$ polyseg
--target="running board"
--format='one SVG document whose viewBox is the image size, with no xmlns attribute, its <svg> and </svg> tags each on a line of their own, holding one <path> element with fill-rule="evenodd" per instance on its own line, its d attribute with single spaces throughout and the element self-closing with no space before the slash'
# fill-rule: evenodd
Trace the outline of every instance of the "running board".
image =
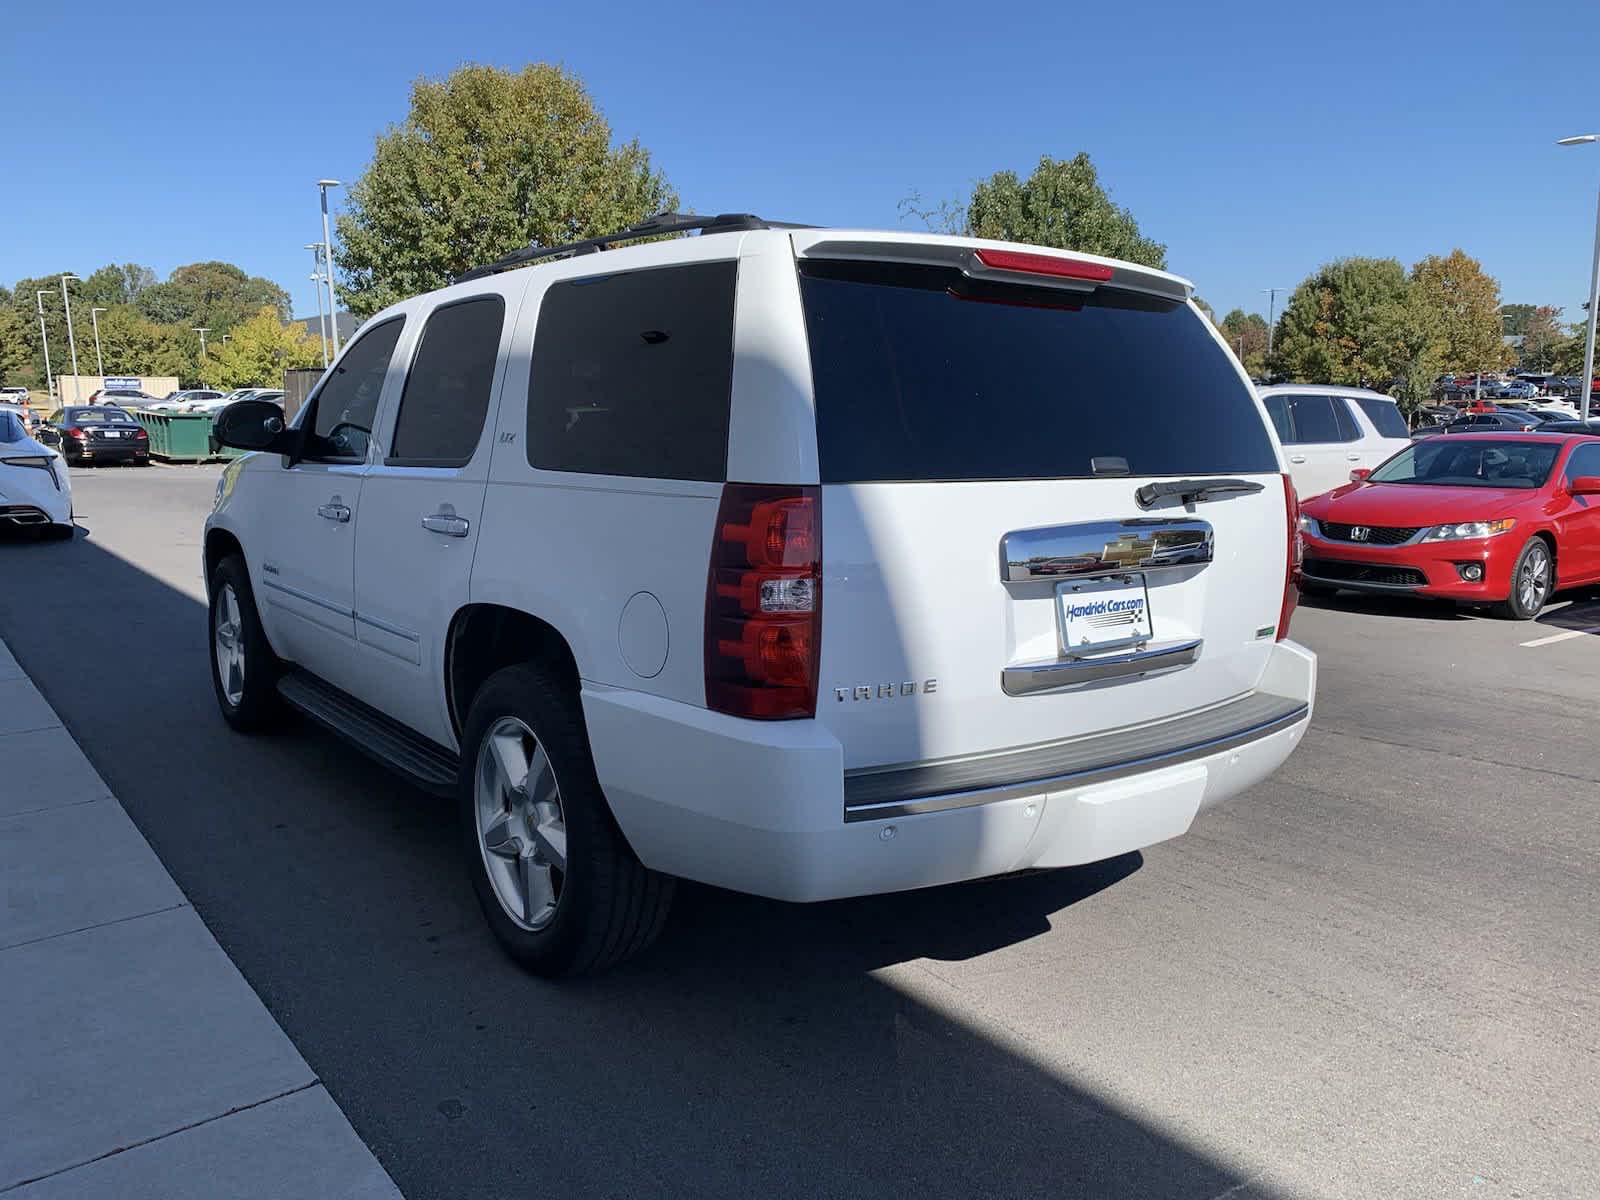
<svg viewBox="0 0 1600 1200">
<path fill-rule="evenodd" d="M 277 682 L 278 693 L 294 708 L 421 789 L 444 796 L 455 795 L 460 757 L 299 667 L 290 669 Z"/>
</svg>

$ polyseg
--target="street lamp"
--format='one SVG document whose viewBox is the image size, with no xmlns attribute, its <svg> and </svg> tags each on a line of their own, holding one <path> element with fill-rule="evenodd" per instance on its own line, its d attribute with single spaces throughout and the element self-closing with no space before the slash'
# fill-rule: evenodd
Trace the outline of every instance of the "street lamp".
<svg viewBox="0 0 1600 1200">
<path fill-rule="evenodd" d="M 1596 340 L 1597 305 L 1600 305 L 1600 198 L 1597 198 L 1596 230 L 1589 300 L 1585 356 L 1582 380 L 1582 415 L 1585 422 L 1589 421 Z M 1557 144 L 1564 146 L 1581 145 L 1600 141 L 1600 134 L 1587 134 L 1559 139 Z"/>
<path fill-rule="evenodd" d="M 201 367 L 202 375 L 201 382 L 202 386 L 206 386 L 205 371 L 206 349 L 206 334 L 210 331 L 210 327 L 192 327 L 193 331 L 197 332 L 200 336 Z"/>
<path fill-rule="evenodd" d="M 68 286 L 68 281 L 82 281 L 76 276 L 67 272 L 60 277 L 69 343 L 70 356 L 74 382 L 74 402 L 81 401 L 81 385 L 79 379 L 75 347 L 75 339 L 72 322 Z"/>
<path fill-rule="evenodd" d="M 36 304 L 40 323 L 41 337 L 47 376 L 47 391 L 51 399 L 55 399 L 55 392 L 49 359 L 45 317 L 42 302 L 42 296 L 46 294 L 54 294 L 55 289 L 36 290 Z"/>
<path fill-rule="evenodd" d="M 317 298 L 319 318 L 319 331 L 322 343 L 322 353 L 324 368 L 329 364 L 327 319 L 326 321 L 321 282 L 320 261 L 322 247 L 320 243 L 310 243 L 305 248 L 313 252 L 314 270 L 310 278 L 314 284 Z"/>
<path fill-rule="evenodd" d="M 1268 340 L 1267 355 L 1270 361 L 1272 353 L 1275 322 L 1275 310 L 1276 296 L 1279 291 L 1290 291 L 1288 287 L 1274 287 L 1260 290 L 1269 294 Z"/>
<path fill-rule="evenodd" d="M 323 248 L 327 279 L 329 324 L 331 328 L 332 354 L 336 359 L 340 349 L 336 318 L 337 310 L 333 284 L 331 248 L 327 193 L 329 188 L 341 186 L 339 181 L 325 178 L 318 181 L 323 232 Z"/>
<path fill-rule="evenodd" d="M 98 330 L 97 314 L 108 309 L 100 307 L 91 307 L 91 317 L 93 326 L 97 364 L 97 371 L 102 381 L 102 387 L 104 387 L 104 374 L 100 338 Z"/>
</svg>

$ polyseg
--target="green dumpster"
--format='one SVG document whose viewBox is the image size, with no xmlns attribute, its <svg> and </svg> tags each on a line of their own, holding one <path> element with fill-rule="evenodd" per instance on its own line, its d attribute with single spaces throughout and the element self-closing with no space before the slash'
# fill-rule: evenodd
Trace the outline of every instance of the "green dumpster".
<svg viewBox="0 0 1600 1200">
<path fill-rule="evenodd" d="M 212 415 L 203 413 L 164 413 L 145 410 L 135 410 L 132 415 L 145 428 L 150 440 L 151 457 L 173 462 L 202 462 L 215 457 L 211 445 Z"/>
</svg>

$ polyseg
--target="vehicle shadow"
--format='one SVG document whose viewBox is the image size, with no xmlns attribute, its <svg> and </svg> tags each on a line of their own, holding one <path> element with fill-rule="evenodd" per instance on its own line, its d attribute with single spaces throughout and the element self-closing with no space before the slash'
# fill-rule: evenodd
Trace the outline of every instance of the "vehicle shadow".
<svg viewBox="0 0 1600 1200">
<path fill-rule="evenodd" d="M 690 885 L 658 945 L 603 976 L 551 984 L 525 974 L 500 953 L 475 906 L 450 805 L 407 788 L 338 740 L 302 725 L 265 738 L 234 735 L 214 711 L 202 604 L 82 535 L 70 543 L 0 543 L 0 631 L 212 930 L 409 1198 L 518 1195 L 753 1197 L 1260 1197 L 1272 1194 L 1241 1171 L 1053 1062 L 1021 1031 L 978 1019 L 986 996 L 937 968 L 990 953 L 1025 954 L 1034 937 L 1065 922 L 1142 867 L 1139 854 L 1079 868 L 802 908 Z M 1116 969 L 1069 946 L 1030 974 L 1052 1026 L 1066 1020 L 1051 978 Z M 114 615 L 117 636 L 86 642 L 75 623 L 39 619 L 65 604 Z M 1071 1055 L 1100 1078 L 1093 1044 Z"/>
<path fill-rule="evenodd" d="M 1450 622 L 1468 621 L 1483 616 L 1482 610 L 1458 606 L 1452 602 L 1414 596 L 1390 596 L 1341 590 L 1333 595 L 1314 595 L 1302 592 L 1299 601 L 1301 606 L 1332 611 L 1359 613 L 1427 621 Z"/>
</svg>

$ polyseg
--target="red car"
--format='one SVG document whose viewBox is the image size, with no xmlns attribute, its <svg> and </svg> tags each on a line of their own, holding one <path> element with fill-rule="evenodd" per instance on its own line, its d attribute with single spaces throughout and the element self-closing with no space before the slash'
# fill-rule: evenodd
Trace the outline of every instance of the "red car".
<svg viewBox="0 0 1600 1200">
<path fill-rule="evenodd" d="M 1600 437 L 1583 434 L 1470 433 L 1419 440 L 1361 478 L 1303 504 L 1301 523 L 1304 545 L 1302 592 L 1327 595 L 1341 588 L 1373 593 L 1410 594 L 1495 606 L 1502 615 L 1525 620 L 1536 616 L 1556 589 L 1600 580 Z"/>
</svg>

